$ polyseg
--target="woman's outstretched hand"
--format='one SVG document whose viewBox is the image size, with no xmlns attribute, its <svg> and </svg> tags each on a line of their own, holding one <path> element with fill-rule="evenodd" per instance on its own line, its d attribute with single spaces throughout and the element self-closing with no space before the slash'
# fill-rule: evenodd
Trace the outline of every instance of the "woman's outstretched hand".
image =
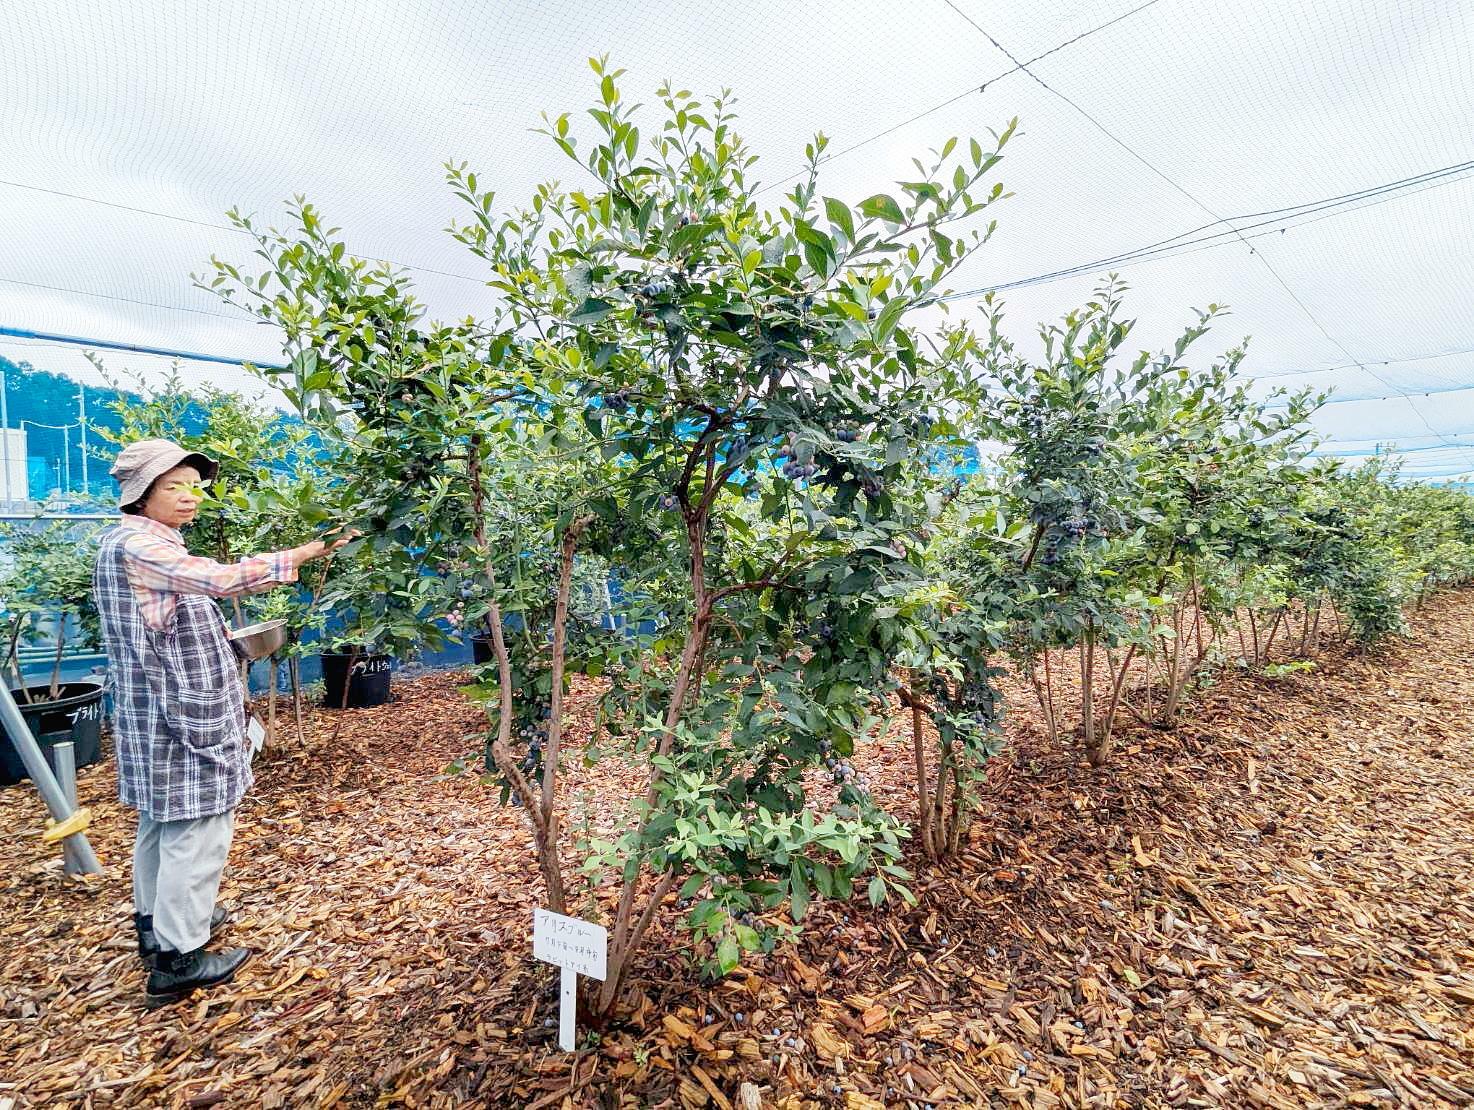
<svg viewBox="0 0 1474 1110">
<path fill-rule="evenodd" d="M 328 556 L 362 534 L 356 528 L 343 532 L 344 526 L 341 525 L 324 534 L 324 538 L 307 543 L 293 549 L 291 553 L 297 566 Z"/>
</svg>

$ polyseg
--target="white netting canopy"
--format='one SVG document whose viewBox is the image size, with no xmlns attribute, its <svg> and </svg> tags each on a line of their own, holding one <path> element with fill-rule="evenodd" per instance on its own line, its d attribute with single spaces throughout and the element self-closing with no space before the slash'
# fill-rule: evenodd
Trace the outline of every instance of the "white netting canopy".
<svg viewBox="0 0 1474 1110">
<path fill-rule="evenodd" d="M 464 159 L 512 205 L 548 176 L 572 183 L 580 171 L 533 129 L 541 111 L 583 110 L 596 92 L 585 58 L 600 53 L 627 69 L 626 94 L 646 101 L 665 77 L 701 94 L 731 87 L 774 205 L 814 130 L 833 139 L 821 191 L 856 200 L 911 172 L 910 160 L 945 140 L 1022 121 L 998 174 L 1015 196 L 994 209 L 1000 230 L 956 277 L 958 291 L 1002 287 L 1018 335 L 1078 304 L 1110 269 L 1128 281 L 1139 346 L 1162 344 L 1209 301 L 1233 309 L 1209 338 L 1218 351 L 1251 335 L 1246 371 L 1266 384 L 1335 389 L 1316 421 L 1326 453 L 1359 455 L 1394 446 L 1410 476 L 1437 478 L 1474 472 L 1474 6 L 1462 0 L 1328 0 L 1312 5 L 1253 0 L 971 0 L 690 3 L 474 3 L 467 0 L 330 4 L 72 0 L 31 4 L 7 21 L 7 63 L 0 75 L 0 328 L 0 355 L 91 378 L 79 346 L 38 342 L 36 332 L 267 361 L 280 352 L 274 335 L 191 285 L 212 254 L 245 260 L 251 246 L 223 217 L 230 206 L 281 223 L 285 197 L 306 193 L 360 254 L 410 265 L 421 296 L 443 318 L 479 311 L 487 303 L 476 261 L 443 232 L 459 205 L 442 181 L 441 162 Z M 241 370 L 186 361 L 184 379 L 246 386 Z M 160 371 L 166 359 L 113 353 L 110 367 Z"/>
</svg>

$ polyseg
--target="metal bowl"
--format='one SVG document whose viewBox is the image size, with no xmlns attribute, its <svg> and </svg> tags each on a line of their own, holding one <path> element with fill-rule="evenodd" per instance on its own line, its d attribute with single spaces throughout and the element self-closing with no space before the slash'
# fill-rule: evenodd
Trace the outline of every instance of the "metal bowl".
<svg viewBox="0 0 1474 1110">
<path fill-rule="evenodd" d="M 275 619 L 251 625 L 231 632 L 228 637 L 251 659 L 261 659 L 271 655 L 283 646 L 286 640 L 286 621 L 282 619 Z"/>
</svg>

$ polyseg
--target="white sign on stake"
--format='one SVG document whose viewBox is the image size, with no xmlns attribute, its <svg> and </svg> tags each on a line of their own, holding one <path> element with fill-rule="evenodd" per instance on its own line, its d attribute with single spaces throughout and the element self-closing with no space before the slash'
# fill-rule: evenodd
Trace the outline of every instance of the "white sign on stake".
<svg viewBox="0 0 1474 1110">
<path fill-rule="evenodd" d="M 533 954 L 536 959 L 559 966 L 561 970 L 559 1046 L 567 1052 L 575 1049 L 575 1023 L 577 988 L 577 976 L 581 974 L 603 981 L 606 976 L 607 950 L 607 930 L 600 925 L 540 909 L 534 909 Z"/>
<path fill-rule="evenodd" d="M 266 729 L 256 717 L 253 715 L 248 718 L 247 729 L 247 736 L 251 746 L 251 753 L 253 757 L 262 750 L 266 734 Z"/>
</svg>

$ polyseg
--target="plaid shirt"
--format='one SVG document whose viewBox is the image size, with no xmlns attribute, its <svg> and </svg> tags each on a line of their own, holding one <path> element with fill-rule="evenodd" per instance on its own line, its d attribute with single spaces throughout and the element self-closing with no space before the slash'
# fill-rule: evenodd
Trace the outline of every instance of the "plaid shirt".
<svg viewBox="0 0 1474 1110">
<path fill-rule="evenodd" d="M 219 607 L 211 598 L 251 592 L 296 577 L 289 558 L 279 553 L 228 566 L 188 555 L 177 532 L 146 518 L 129 516 L 102 537 L 93 582 L 114 687 L 113 718 L 120 801 L 160 821 L 184 820 L 226 813 L 237 805 L 253 781 L 245 732 L 244 695 L 235 654 Z"/>
<path fill-rule="evenodd" d="M 123 515 L 119 527 L 130 531 L 123 545 L 125 567 L 144 622 L 153 630 L 165 630 L 172 623 L 179 594 L 198 594 L 219 598 L 238 596 L 297 580 L 297 571 L 288 551 L 246 558 L 229 565 L 189 554 L 179 531 L 142 515 Z"/>
</svg>

